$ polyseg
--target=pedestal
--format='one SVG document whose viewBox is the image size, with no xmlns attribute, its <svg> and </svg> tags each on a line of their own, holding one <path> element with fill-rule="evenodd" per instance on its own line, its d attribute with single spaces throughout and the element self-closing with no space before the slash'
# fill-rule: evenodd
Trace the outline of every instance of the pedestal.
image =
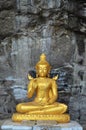
<svg viewBox="0 0 86 130">
<path fill-rule="evenodd" d="M 1 130 L 83 130 L 82 126 L 78 123 L 74 121 L 70 121 L 69 123 L 61 124 L 57 124 L 57 122 L 55 121 L 47 121 L 49 120 L 45 121 L 40 120 L 38 121 L 24 121 L 20 123 L 16 123 L 11 121 L 12 120 L 9 120 L 5 121 L 1 127 Z"/>
</svg>

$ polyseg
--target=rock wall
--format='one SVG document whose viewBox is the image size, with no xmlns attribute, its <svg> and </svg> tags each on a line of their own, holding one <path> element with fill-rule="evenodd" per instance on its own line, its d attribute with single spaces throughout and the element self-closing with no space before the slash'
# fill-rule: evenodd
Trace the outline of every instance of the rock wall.
<svg viewBox="0 0 86 130">
<path fill-rule="evenodd" d="M 58 82 L 59 88 L 59 101 L 66 103 L 69 107 L 69 112 L 71 116 L 71 119 L 79 121 L 84 127 L 86 120 L 85 118 L 86 114 L 85 106 L 86 96 L 85 91 L 86 93 L 86 40 L 85 36 L 86 32 L 86 21 L 85 23 L 86 15 L 86 4 L 84 1 L 66 0 L 27 0 L 1 0 L 0 3 L 0 91 L 0 110 L 1 112 L 0 117 L 6 118 L 10 116 L 1 116 L 5 113 L 12 115 L 15 110 L 15 105 L 19 102 L 26 101 L 28 100 L 26 96 L 27 90 L 27 85 L 28 81 L 27 77 L 28 71 L 35 70 L 34 66 L 39 59 L 40 54 L 44 52 L 47 56 L 47 59 L 52 66 L 51 76 L 58 74 L 59 76 Z M 2 108 L 2 96 L 3 98 L 3 102 L 6 101 L 6 103 Z M 12 106 L 9 111 L 10 104 Z M 11 97 L 12 101 L 10 102 Z M 9 101 L 8 98 L 6 98 L 9 97 Z"/>
</svg>

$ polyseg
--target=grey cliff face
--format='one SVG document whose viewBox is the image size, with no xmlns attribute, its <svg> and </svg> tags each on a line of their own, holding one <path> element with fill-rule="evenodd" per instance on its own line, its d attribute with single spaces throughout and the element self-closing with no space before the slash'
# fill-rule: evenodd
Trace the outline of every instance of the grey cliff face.
<svg viewBox="0 0 86 130">
<path fill-rule="evenodd" d="M 85 117 L 86 109 L 85 111 L 86 104 L 85 106 L 86 94 L 86 36 L 85 38 L 86 32 L 86 2 L 82 0 L 78 1 L 74 0 L 35 0 L 1 0 L 0 3 L 0 90 L 4 90 L 0 94 L 1 99 L 3 96 L 3 103 L 6 98 L 6 105 L 4 105 L 4 109 L 1 107 L 2 103 L 0 99 L 0 110 L 5 110 L 1 113 L 0 117 L 7 118 L 9 113 L 10 113 L 10 117 L 15 110 L 15 107 L 18 102 L 26 101 L 28 100 L 26 96 L 27 90 L 27 86 L 28 82 L 27 75 L 29 71 L 35 71 L 34 67 L 36 63 L 39 59 L 40 54 L 44 52 L 47 56 L 47 59 L 52 67 L 51 76 L 58 74 L 59 76 L 58 82 L 59 90 L 59 101 L 66 103 L 69 107 L 69 112 L 71 116 L 71 119 L 77 120 L 85 126 L 86 121 Z M 13 106 L 8 113 L 9 103 L 14 105 Z M 12 98 L 12 102 L 8 101 Z M 3 116 L 6 112 L 7 116 Z"/>
</svg>

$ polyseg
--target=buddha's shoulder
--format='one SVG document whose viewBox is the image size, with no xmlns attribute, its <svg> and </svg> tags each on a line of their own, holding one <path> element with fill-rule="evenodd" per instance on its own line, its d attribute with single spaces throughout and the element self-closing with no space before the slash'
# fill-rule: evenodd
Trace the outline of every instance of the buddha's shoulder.
<svg viewBox="0 0 86 130">
<path fill-rule="evenodd" d="M 53 82 L 57 80 L 54 78 L 50 78 L 46 77 L 45 79 L 35 78 L 34 78 L 30 81 L 35 82 L 41 80 L 51 82 Z"/>
<path fill-rule="evenodd" d="M 34 78 L 31 80 L 36 81 L 43 80 L 47 81 L 45 80 L 49 81 L 53 81 L 53 79 L 51 78 L 47 78 L 49 77 L 43 78 L 44 79 L 37 77 L 39 78 Z"/>
<path fill-rule="evenodd" d="M 52 78 L 47 78 L 47 81 L 54 82 L 56 80 Z"/>
<path fill-rule="evenodd" d="M 30 82 L 33 83 L 37 81 L 37 78 L 34 78 L 30 79 Z"/>
</svg>

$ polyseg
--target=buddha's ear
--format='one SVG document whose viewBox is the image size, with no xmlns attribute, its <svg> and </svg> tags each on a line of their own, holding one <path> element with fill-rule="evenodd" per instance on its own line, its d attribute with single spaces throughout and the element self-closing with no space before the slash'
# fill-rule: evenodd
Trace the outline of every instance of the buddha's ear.
<svg viewBox="0 0 86 130">
<path fill-rule="evenodd" d="M 52 67 L 50 65 L 49 70 L 49 74 L 51 71 Z"/>
<path fill-rule="evenodd" d="M 48 73 L 50 73 L 52 67 L 50 66 L 48 66 Z"/>
<path fill-rule="evenodd" d="M 36 78 L 38 78 L 38 74 L 36 74 Z"/>
<path fill-rule="evenodd" d="M 49 66 L 48 71 L 48 75 L 46 76 L 50 77 L 51 66 Z"/>
</svg>

